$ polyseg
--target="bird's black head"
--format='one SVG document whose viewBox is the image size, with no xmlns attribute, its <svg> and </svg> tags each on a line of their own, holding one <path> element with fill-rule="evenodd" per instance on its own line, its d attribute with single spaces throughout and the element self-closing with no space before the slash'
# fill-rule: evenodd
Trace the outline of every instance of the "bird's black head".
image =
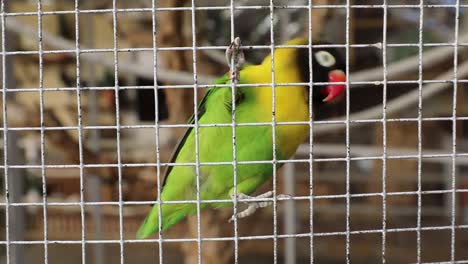
<svg viewBox="0 0 468 264">
<path fill-rule="evenodd" d="M 337 49 L 328 47 L 324 48 L 320 47 L 314 47 L 312 50 L 312 71 L 313 83 L 331 83 L 327 85 L 313 85 L 313 104 L 318 107 L 324 103 L 334 99 L 344 92 L 346 86 L 342 83 L 346 81 L 346 77 L 344 73 L 345 69 L 345 65 L 343 60 Z M 298 58 L 304 82 L 310 82 L 309 61 L 309 49 L 305 48 L 301 48 L 298 52 Z M 313 43 L 316 45 L 328 44 L 321 41 L 321 43 Z"/>
</svg>

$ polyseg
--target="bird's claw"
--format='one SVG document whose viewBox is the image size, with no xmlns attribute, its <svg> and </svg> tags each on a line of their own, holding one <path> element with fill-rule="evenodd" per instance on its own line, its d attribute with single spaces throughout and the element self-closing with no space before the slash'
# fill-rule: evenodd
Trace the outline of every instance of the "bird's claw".
<svg viewBox="0 0 468 264">
<path fill-rule="evenodd" d="M 244 203 L 248 204 L 248 207 L 244 210 L 242 211 L 232 215 L 228 222 L 232 222 L 235 218 L 239 218 L 238 219 L 247 217 L 255 213 L 258 208 L 263 208 L 268 206 L 272 204 L 274 202 L 268 201 L 241 201 Z M 230 195 L 232 199 L 256 199 L 269 198 L 273 197 L 273 191 L 269 191 L 267 192 L 262 194 L 255 197 L 252 197 L 242 193 L 234 194 Z M 292 196 L 284 194 L 280 194 L 275 197 L 278 199 L 290 199 L 293 197 Z"/>
<path fill-rule="evenodd" d="M 226 50 L 225 54 L 226 58 L 228 64 L 231 69 L 230 74 L 230 78 L 234 80 L 239 81 L 239 72 L 240 68 L 245 62 L 245 57 L 243 52 L 241 49 L 241 41 L 239 37 L 236 37 Z"/>
</svg>

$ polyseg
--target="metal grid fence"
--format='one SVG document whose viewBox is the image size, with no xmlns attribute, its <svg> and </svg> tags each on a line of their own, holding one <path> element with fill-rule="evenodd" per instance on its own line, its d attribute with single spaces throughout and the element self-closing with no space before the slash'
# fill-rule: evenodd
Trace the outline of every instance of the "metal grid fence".
<svg viewBox="0 0 468 264">
<path fill-rule="evenodd" d="M 33 12 L 7 12 L 7 1 L 1 0 L 1 31 L 3 126 L 3 146 L 4 164 L 0 166 L 4 170 L 5 200 L 0 205 L 5 208 L 5 238 L 0 243 L 6 246 L 6 263 L 22 263 L 24 253 L 15 246 L 30 245 L 43 245 L 45 263 L 49 263 L 48 249 L 50 245 L 63 244 L 81 245 L 81 262 L 86 263 L 87 245 L 106 244 L 118 244 L 120 249 L 120 263 L 128 262 L 125 257 L 125 245 L 146 243 L 157 244 L 159 263 L 165 262 L 163 244 L 177 242 L 196 242 L 198 250 L 198 263 L 202 263 L 202 243 L 213 241 L 234 241 L 234 262 L 239 263 L 239 242 L 247 240 L 273 240 L 272 254 L 274 263 L 280 262 L 278 244 L 283 240 L 290 244 L 286 248 L 286 260 L 290 263 L 295 263 L 294 246 L 291 242 L 298 238 L 309 238 L 310 262 L 314 263 L 315 239 L 319 237 L 345 236 L 345 262 L 351 262 L 351 236 L 361 234 L 381 234 L 381 246 L 374 249 L 381 252 L 381 262 L 386 263 L 387 235 L 391 233 L 416 232 L 416 263 L 423 263 L 421 233 L 430 230 L 450 230 L 450 256 L 445 263 L 468 263 L 468 259 L 458 259 L 456 253 L 456 238 L 459 231 L 468 228 L 467 224 L 457 224 L 457 195 L 468 191 L 457 186 L 457 169 L 460 164 L 467 166 L 468 153 L 457 152 L 457 121 L 467 121 L 468 116 L 457 116 L 457 102 L 459 86 L 467 82 L 468 64 L 459 62 L 459 48 L 468 45 L 459 33 L 460 9 L 468 7 L 458 0 L 453 4 L 426 4 L 421 0 L 416 4 L 392 4 L 385 0 L 379 5 L 357 5 L 348 0 L 344 4 L 328 5 L 314 5 L 311 0 L 299 5 L 276 5 L 272 0 L 266 5 L 239 5 L 233 0 L 227 6 L 197 6 L 197 1 L 191 0 L 191 5 L 187 7 L 167 8 L 159 7 L 156 0 L 151 1 L 151 7 L 126 9 L 118 8 L 117 0 L 112 0 L 112 9 L 81 9 L 79 0 L 75 0 L 75 9 L 68 11 L 43 11 L 43 1 L 37 0 L 37 10 Z M 235 147 L 232 162 L 201 163 L 198 158 L 198 130 L 202 127 L 227 126 L 233 129 L 232 145 L 236 144 L 236 126 L 271 125 L 273 133 L 273 160 L 261 162 L 275 164 L 286 163 L 286 181 L 293 179 L 294 164 L 307 163 L 308 167 L 310 191 L 308 196 L 292 196 L 291 201 L 309 201 L 309 232 L 283 234 L 278 229 L 278 202 L 285 199 L 278 199 L 277 172 L 273 172 L 273 198 L 260 200 L 273 202 L 273 229 L 270 235 L 239 236 L 238 220 L 234 217 L 233 226 L 234 236 L 204 238 L 201 226 L 200 204 L 204 203 L 227 202 L 231 200 L 201 201 L 199 191 L 200 184 L 197 176 L 197 199 L 192 201 L 175 201 L 163 203 L 196 203 L 197 207 L 197 238 L 167 238 L 163 236 L 153 239 L 139 240 L 124 238 L 123 207 L 131 205 L 154 204 L 154 201 L 124 201 L 122 194 L 122 169 L 133 167 L 151 167 L 157 170 L 159 187 L 161 183 L 160 170 L 166 166 L 195 166 L 198 174 L 200 166 L 215 165 L 232 165 L 234 169 L 234 184 L 237 180 L 236 165 L 241 164 L 251 164 L 260 162 L 237 161 Z M 200 125 L 197 121 L 197 101 L 199 88 L 213 87 L 208 77 L 197 75 L 197 53 L 206 50 L 225 50 L 227 46 L 200 46 L 197 40 L 195 11 L 220 10 L 230 11 L 230 37 L 232 42 L 236 36 L 235 21 L 235 10 L 268 10 L 270 21 L 270 45 L 243 46 L 244 49 L 269 50 L 284 47 L 275 42 L 274 20 L 276 11 L 283 9 L 303 9 L 309 11 L 308 45 L 295 48 L 307 48 L 310 56 L 314 48 L 326 46 L 344 48 L 346 56 L 347 91 L 345 97 L 346 109 L 344 118 L 322 121 L 312 121 L 312 100 L 309 100 L 309 122 L 277 122 L 275 118 L 275 93 L 273 88 L 272 117 L 271 123 L 236 124 L 235 102 L 232 106 L 232 124 Z M 158 119 L 158 95 L 162 89 L 178 89 L 192 88 L 194 93 L 194 107 L 195 121 L 194 125 L 178 124 L 161 124 Z M 159 136 L 161 128 L 185 128 L 194 127 L 197 159 L 195 163 L 167 163 L 161 161 Z M 119 90 L 154 89 L 155 101 L 155 120 L 153 125 L 121 125 Z M 157 47 L 158 32 L 156 18 L 161 11 L 191 11 L 192 47 Z M 152 17 L 153 48 L 119 48 L 118 17 L 122 13 L 150 13 Z M 311 18 L 313 9 L 339 9 L 346 13 L 346 44 L 312 45 L 314 29 Z M 77 126 L 55 127 L 45 127 L 44 93 L 51 91 L 76 91 L 77 117 Z M 82 118 L 82 94 L 87 91 L 115 90 L 115 126 L 85 125 Z M 121 134 L 122 129 L 154 129 L 156 161 L 148 163 L 126 163 L 122 161 Z M 350 41 L 350 14 L 352 9 L 383 9 L 382 43 L 356 44 Z M 84 130 L 116 130 L 116 162 L 107 164 L 85 164 L 83 156 L 83 134 Z M 83 48 L 80 36 L 80 14 L 112 14 L 113 45 L 112 49 Z M 50 165 L 46 160 L 46 131 L 73 130 L 78 132 L 79 148 L 79 164 Z M 81 240 L 50 240 L 48 232 L 48 208 L 52 206 L 79 206 L 81 219 Z M 119 206 L 119 239 L 88 239 L 85 230 L 86 223 L 85 206 Z M 388 9 L 419 9 L 419 43 L 387 44 L 387 29 Z M 116 167 L 118 179 L 118 201 L 90 202 L 85 200 L 85 169 Z M 46 169 L 69 168 L 79 169 L 80 196 L 79 202 L 48 202 Z M 310 127 L 309 145 L 301 147 L 300 153 L 309 157 L 282 161 L 276 157 L 275 127 L 286 124 L 304 124 Z M 76 54 L 76 87 L 44 88 L 44 54 Z M 7 102 L 19 92 L 39 92 L 40 127 L 9 127 Z M 423 27 L 426 9 L 447 8 L 455 10 L 454 41 L 445 43 L 424 43 L 423 38 Z M 320 232 L 314 230 L 314 202 L 324 199 L 346 199 L 346 223 L 344 231 Z M 345 193 L 334 195 L 318 195 L 314 193 L 314 166 L 320 162 L 346 162 Z M 382 161 L 382 192 L 370 193 L 352 193 L 351 188 L 351 161 Z M 351 199 L 360 197 L 382 197 L 382 215 L 381 228 L 358 230 L 351 229 Z M 51 36 L 44 37 L 43 16 L 70 14 L 75 16 L 75 44 L 73 48 L 59 42 L 57 50 L 44 50 L 44 43 L 53 40 Z M 136 72 L 133 67 L 120 64 L 119 53 L 142 52 L 153 52 L 153 68 L 136 73 L 149 76 L 154 80 L 154 86 L 120 86 L 119 75 L 123 71 Z M 417 191 L 387 192 L 387 160 L 417 159 Z M 402 228 L 389 228 L 387 224 L 387 198 L 402 195 L 417 195 L 417 226 Z M 387 125 L 391 122 L 417 122 L 417 154 L 389 154 L 387 143 Z M 350 133 L 352 125 L 382 124 L 382 154 L 353 155 Z M 422 142 L 422 125 L 424 121 L 452 121 L 450 151 L 442 153 L 424 153 Z M 422 198 L 424 194 L 450 194 L 450 226 L 422 226 Z M 43 240 L 17 240 L 10 234 L 18 234 L 15 226 L 20 222 L 14 209 L 27 206 L 41 206 L 43 216 Z M 39 59 L 39 79 L 37 88 L 15 88 L 10 57 L 16 55 L 37 55 Z M 436 159 L 450 158 L 450 188 L 443 190 L 423 191 L 422 184 L 424 176 L 422 168 L 424 161 L 429 158 Z M 10 30 L 29 34 L 12 23 L 9 30 L 7 20 L 21 16 L 37 16 L 37 50 L 23 51 L 9 46 Z M 37 169 L 41 170 L 42 202 L 21 202 L 14 192 L 18 169 Z M 350 110 L 351 103 L 350 90 L 362 85 L 383 85 L 382 105 L 353 115 Z M 350 48 L 381 48 L 383 62 L 381 67 L 375 71 L 354 75 L 350 72 Z M 316 158 L 316 153 L 321 150 L 314 142 L 314 135 L 345 127 L 345 157 Z M 191 50 L 193 55 L 193 74 L 173 73 L 158 68 L 158 51 L 184 51 Z M 15 139 L 20 131 L 40 131 L 40 164 L 20 164 Z M 423 117 L 423 100 L 447 87 L 453 87 L 452 117 Z M 115 82 L 113 86 L 83 86 L 80 72 L 98 61 L 103 64 L 112 63 Z M 453 71 L 430 80 L 423 78 L 423 49 L 428 47 L 438 49 L 436 53 L 424 52 L 424 57 L 431 57 L 437 62 L 437 54 L 453 54 Z M 387 61 L 387 51 L 389 47 L 416 47 L 418 51 L 417 60 L 409 63 L 390 65 Z M 388 84 L 414 84 L 418 89 L 403 97 L 388 102 L 387 89 Z M 406 67 L 417 67 L 418 79 L 413 81 L 403 80 L 389 80 L 389 76 Z M 417 103 L 418 114 L 416 118 L 390 118 L 389 115 L 412 103 Z M 299 85 L 295 83 L 275 83 L 274 56 L 272 56 L 271 84 L 239 84 L 234 81 L 227 86 L 232 88 L 233 97 L 235 87 L 248 86 L 270 86 Z M 191 85 L 158 85 L 157 80 L 175 78 L 191 79 Z M 233 214 L 238 212 L 237 204 L 243 200 L 234 199 Z M 112 62 L 99 55 L 113 53 Z M 290 212 L 285 217 L 294 223 L 294 216 Z M 309 76 L 312 81 L 312 63 L 309 62 Z M 95 54 L 95 58 L 91 57 L 81 58 L 86 53 Z M 234 66 L 231 62 L 231 71 L 235 72 Z M 300 85 L 312 86 L 312 82 Z M 308 96 L 312 99 L 312 88 Z M 367 148 L 364 153 L 373 152 Z M 163 202 L 158 197 L 157 204 Z"/>
</svg>

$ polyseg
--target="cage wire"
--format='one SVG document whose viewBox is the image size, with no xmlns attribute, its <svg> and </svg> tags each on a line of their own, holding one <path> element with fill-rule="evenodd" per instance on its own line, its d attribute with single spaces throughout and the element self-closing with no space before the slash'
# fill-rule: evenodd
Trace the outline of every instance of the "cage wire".
<svg viewBox="0 0 468 264">
<path fill-rule="evenodd" d="M 344 262 L 351 263 L 355 236 L 378 235 L 380 243 L 372 245 L 374 260 L 385 263 L 393 260 L 389 240 L 392 235 L 416 234 L 415 246 L 403 245 L 410 249 L 401 254 L 412 254 L 411 263 L 468 263 L 466 237 L 468 205 L 463 205 L 467 190 L 465 171 L 468 164 L 465 139 L 458 137 L 460 125 L 468 120 L 465 112 L 459 113 L 457 107 L 463 104 L 462 89 L 467 81 L 468 63 L 463 61 L 463 49 L 467 46 L 468 34 L 460 33 L 462 14 L 467 5 L 460 1 L 419 1 L 413 4 L 384 0 L 376 4 L 358 4 L 350 0 L 319 4 L 309 1 L 278 2 L 273 0 L 253 2 L 231 0 L 218 5 L 208 5 L 192 0 L 186 5 L 174 7 L 160 7 L 157 1 L 142 1 L 142 7 L 120 7 L 121 1 L 112 0 L 103 8 L 84 8 L 85 1 L 75 0 L 73 10 L 45 10 L 46 1 L 32 1 L 37 5 L 34 11 L 9 9 L 11 2 L 2 0 L 1 4 L 3 159 L 4 200 L 0 204 L 5 213 L 4 236 L 0 242 L 5 248 L 5 263 L 26 263 L 26 247 L 32 245 L 42 246 L 43 259 L 34 259 L 38 262 L 51 263 L 51 247 L 58 245 L 80 246 L 80 263 L 106 263 L 105 245 L 118 245 L 118 263 L 134 263 L 133 257 L 125 247 L 150 245 L 157 253 L 158 263 L 171 262 L 166 245 L 176 243 L 196 244 L 196 263 L 203 263 L 203 243 L 232 242 L 233 246 L 224 250 L 233 251 L 232 262 L 243 263 L 241 243 L 248 241 L 271 241 L 269 261 L 275 263 L 327 262 L 317 255 L 324 253 L 319 238 L 344 237 Z M 323 86 L 329 83 L 313 83 L 313 65 L 309 60 L 309 83 L 275 83 L 274 49 L 286 47 L 280 43 L 291 36 L 274 30 L 295 23 L 290 15 L 280 15 L 284 10 L 292 12 L 302 10 L 306 12 L 308 45 L 297 45 L 291 47 L 307 49 L 310 58 L 314 48 L 332 47 L 344 50 L 347 80 L 344 99 L 344 116 L 325 120 L 313 120 L 312 89 L 309 89 L 309 122 L 277 122 L 275 115 L 276 96 L 274 88 L 278 86 Z M 200 74 L 199 54 L 213 52 L 213 57 L 219 56 L 237 36 L 237 29 L 243 22 L 236 14 L 245 11 L 266 11 L 263 20 L 268 29 L 258 36 L 262 44 L 243 44 L 242 49 L 251 53 L 271 52 L 271 83 L 241 84 L 234 79 L 229 85 L 212 85 L 212 76 Z M 279 173 L 273 169 L 272 186 L 273 198 L 218 200 L 201 200 L 200 195 L 200 166 L 232 165 L 234 169 L 234 192 L 237 192 L 237 165 L 259 163 L 284 164 L 284 190 L 279 189 Z M 232 103 L 232 122 L 228 124 L 198 124 L 198 90 L 212 87 L 230 87 L 234 98 L 236 88 L 246 87 L 272 86 L 271 123 L 237 123 L 236 118 L 236 103 Z M 157 238 L 138 240 L 126 234 L 125 207 L 156 204 L 196 204 L 196 237 L 170 237 L 161 232 Z M 253 201 L 271 201 L 272 220 L 270 233 L 243 235 L 239 228 L 242 222 L 257 221 L 253 216 L 241 220 L 235 217 L 231 227 L 232 235 L 213 237 L 204 234 L 202 204 L 232 202 L 234 215 L 240 212 L 239 203 Z M 238 161 L 236 155 L 236 126 L 271 126 L 273 133 L 273 159 L 269 161 Z M 196 199 L 187 201 L 161 201 L 162 169 L 168 166 L 193 166 L 197 172 Z M 200 162 L 199 157 L 199 129 L 209 127 L 232 127 L 233 162 Z M 194 124 L 169 124 L 160 121 L 160 96 L 167 89 L 193 89 Z M 193 128 L 195 133 L 195 162 L 177 163 L 163 162 L 161 140 L 162 129 Z M 157 17 L 161 12 L 190 12 L 191 46 L 158 46 L 159 28 Z M 154 91 L 154 122 L 145 124 L 123 124 L 122 91 L 135 91 L 144 89 Z M 124 195 L 126 184 L 122 173 L 129 168 L 153 168 L 157 177 L 157 200 L 125 200 Z M 120 47 L 119 18 L 128 15 L 151 15 L 152 47 Z M 73 92 L 76 100 L 76 125 L 46 126 L 47 119 L 45 95 L 52 92 Z M 344 16 L 344 43 L 315 44 L 313 10 L 332 10 Z M 47 162 L 48 132 L 77 132 L 78 164 L 51 164 Z M 53 169 L 76 169 L 79 175 L 79 198 L 74 201 L 49 201 L 48 172 Z M 292 160 L 281 160 L 276 155 L 276 128 L 280 125 L 308 125 L 310 134 L 309 142 L 302 145 Z M 224 12 L 229 34 L 226 43 L 202 45 L 197 39 L 197 12 Z M 49 209 L 53 207 L 79 207 L 80 239 L 58 239 L 50 235 Z M 127 162 L 122 158 L 129 146 L 123 146 L 124 130 L 151 129 L 154 140 L 153 150 L 154 162 Z M 364 44 L 352 38 L 352 12 L 357 10 L 382 10 L 381 41 Z M 63 54 L 74 57 L 76 74 L 71 87 L 45 87 L 45 56 Z M 453 16 L 453 41 L 425 42 L 425 20 L 434 19 L 426 14 L 434 10 L 451 10 Z M 388 190 L 388 162 L 416 159 L 416 190 Z M 417 42 L 390 42 L 389 17 L 395 11 L 416 11 Z M 38 93 L 39 125 L 11 126 L 8 121 L 13 112 L 22 111 L 12 104 L 20 93 Z M 353 228 L 352 199 L 381 198 L 379 225 L 371 228 Z M 16 85 L 13 59 L 17 56 L 38 56 L 38 74 L 37 87 L 24 88 Z M 331 231 L 317 226 L 322 201 L 344 200 L 344 229 Z M 95 47 L 92 35 L 93 24 L 81 29 L 86 21 L 81 15 L 106 15 L 111 17 L 112 33 L 112 48 Z M 380 162 L 381 191 L 361 192 L 353 190 L 355 183 L 365 183 L 370 179 L 351 176 L 354 162 L 365 164 Z M 316 183 L 320 176 L 319 168 L 334 162 L 345 163 L 345 177 L 330 177 L 329 181 L 344 183 L 344 192 L 339 194 L 320 194 Z M 90 134 L 92 153 L 100 153 L 100 134 L 110 130 L 115 131 L 115 160 L 92 162 L 86 159 L 85 134 Z M 424 122 L 450 122 L 449 136 L 441 150 L 423 148 Z M 416 124 L 417 153 L 404 146 L 394 148 L 389 145 L 389 130 L 399 123 Z M 444 231 L 449 233 L 449 254 L 433 258 L 425 256 L 423 237 L 429 231 Z M 49 33 L 43 22 L 43 18 L 58 15 L 74 15 L 74 41 L 68 40 Z M 159 53 L 170 51 L 191 51 L 192 72 L 165 69 L 160 63 Z M 353 111 L 351 93 L 367 85 L 382 88 L 382 103 Z M 375 50 L 382 58 L 374 69 L 355 72 L 350 69 L 352 48 Z M 95 173 L 104 167 L 115 170 L 118 201 L 101 201 L 99 193 L 100 180 Z M 370 125 L 381 125 L 381 146 L 352 145 L 352 129 Z M 451 88 L 451 115 L 424 117 L 425 100 L 442 100 L 435 96 Z M 113 91 L 115 124 L 98 125 L 98 92 Z M 423 217 L 430 208 L 423 203 L 424 195 L 445 195 L 443 206 L 432 211 L 450 220 L 448 224 L 423 223 Z M 22 132 L 40 133 L 36 163 L 26 162 L 19 143 Z M 28 217 L 25 208 L 41 207 L 43 239 L 27 239 Z M 118 207 L 118 238 L 104 238 L 105 220 L 100 206 Z M 40 171 L 40 199 L 33 201 L 24 200 L 25 176 L 31 171 Z M 425 164 L 444 166 L 445 172 L 435 181 L 442 182 L 445 186 L 429 190 L 425 188 Z M 295 184 L 300 165 L 306 164 L 308 186 L 306 195 L 295 195 Z M 150 51 L 153 67 L 143 67 L 119 55 Z M 94 65 L 101 65 L 112 69 L 112 84 L 98 86 Z M 344 129 L 345 141 L 339 144 L 317 143 L 317 136 Z M 415 205 L 405 209 L 389 210 L 394 197 L 416 197 Z M 152 85 L 122 85 L 121 77 L 128 74 L 145 77 L 153 81 Z M 404 227 L 392 224 L 391 215 L 402 216 L 408 213 L 417 216 L 414 224 Z M 397 61 L 389 61 L 390 49 L 411 48 L 418 51 Z M 22 50 L 15 44 L 17 35 L 26 35 L 37 45 L 35 50 Z M 425 70 L 443 63 L 448 58 L 454 58 L 451 67 L 425 79 Z M 305 229 L 298 226 L 301 201 L 308 203 L 308 225 Z M 411 85 L 413 89 L 390 99 L 391 85 Z M 394 117 L 412 105 L 416 105 L 417 117 Z M 299 248 L 304 248 L 299 239 L 307 239 L 308 260 L 300 259 Z M 37 19 L 37 28 L 33 28 L 18 19 Z M 398 78 L 408 72 L 417 72 L 417 80 Z M 94 236 L 90 237 L 86 231 L 89 220 L 94 223 Z M 83 118 L 85 107 L 94 121 L 86 123 Z M 328 244 L 328 255 L 338 254 L 335 248 Z M 279 193 L 288 193 L 292 198 L 276 198 Z M 228 225 L 225 219 L 217 219 L 217 225 Z M 238 71 L 232 60 L 230 72 Z M 92 221 L 87 216 L 87 208 L 91 208 Z M 85 191 L 94 196 L 89 201 Z M 326 209 L 334 211 L 332 203 Z M 90 244 L 94 250 L 90 259 Z M 160 84 L 164 81 L 175 84 Z M 367 212 L 363 206 L 361 214 Z"/>
</svg>

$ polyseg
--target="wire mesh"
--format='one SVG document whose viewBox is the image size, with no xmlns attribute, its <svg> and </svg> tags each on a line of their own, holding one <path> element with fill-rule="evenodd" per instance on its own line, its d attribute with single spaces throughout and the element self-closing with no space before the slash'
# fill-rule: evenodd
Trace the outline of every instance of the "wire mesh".
<svg viewBox="0 0 468 264">
<path fill-rule="evenodd" d="M 417 4 L 392 4 L 390 0 L 383 0 L 381 4 L 356 5 L 350 0 L 337 4 L 316 5 L 312 0 L 278 4 L 271 0 L 261 5 L 232 0 L 224 5 L 205 6 L 194 0 L 184 7 L 161 7 L 156 0 L 149 1 L 150 8 L 120 8 L 118 0 L 112 0 L 110 6 L 100 9 L 82 9 L 83 1 L 75 0 L 73 10 L 44 10 L 44 1 L 38 0 L 35 11 L 9 11 L 5 1 L 1 0 L 2 109 L 3 165 L 4 200 L 0 202 L 5 211 L 4 238 L 0 242 L 6 248 L 5 257 L 6 263 L 25 263 L 11 250 L 21 246 L 38 245 L 43 247 L 43 263 L 51 263 L 51 248 L 55 245 L 80 245 L 80 263 L 90 263 L 88 245 L 118 245 L 118 261 L 123 264 L 133 262 L 127 246 L 148 244 L 157 248 L 158 263 L 168 263 L 170 251 L 164 247 L 174 243 L 196 243 L 196 263 L 204 263 L 204 245 L 214 242 L 233 242 L 233 263 L 242 263 L 243 241 L 271 241 L 269 262 L 280 263 L 284 254 L 287 263 L 299 263 L 294 246 L 280 246 L 283 240 L 298 243 L 299 239 L 307 239 L 308 263 L 320 262 L 321 238 L 336 237 L 344 238 L 344 256 L 340 260 L 348 263 L 355 262 L 353 253 L 357 255 L 354 237 L 372 234 L 379 235 L 380 247 L 376 243 L 372 249 L 379 262 L 386 263 L 392 260 L 391 236 L 410 232 L 415 234 L 414 258 L 410 261 L 418 263 L 468 263 L 468 256 L 462 251 L 468 247 L 462 239 L 468 225 L 461 221 L 464 208 L 459 205 L 468 189 L 459 184 L 466 181 L 463 171 L 468 165 L 468 151 L 460 147 L 460 123 L 466 123 L 467 117 L 456 108 L 465 102 L 460 96 L 468 75 L 468 63 L 463 61 L 464 49 L 468 44 L 466 35 L 461 33 L 462 10 L 468 7 L 459 1 L 444 1 L 451 4 L 429 4 L 422 0 Z M 345 54 L 346 92 L 344 98 L 344 115 L 334 119 L 314 120 L 313 90 L 331 84 L 327 82 L 314 82 L 313 63 L 309 60 L 309 83 L 281 83 L 275 81 L 275 49 L 286 47 L 278 42 L 275 20 L 278 13 L 285 10 L 303 10 L 308 13 L 306 27 L 308 44 L 287 47 L 307 49 L 310 59 L 315 49 L 327 47 L 343 49 Z M 266 43 L 242 45 L 242 50 L 253 52 L 267 51 L 271 53 L 271 83 L 238 84 L 234 73 L 230 84 L 210 84 L 214 78 L 200 73 L 200 55 L 205 51 L 225 51 L 229 45 L 209 45 L 199 42 L 196 12 L 221 11 L 229 12 L 229 40 L 234 42 L 239 22 L 235 12 L 264 10 L 268 13 L 269 30 Z M 306 164 L 308 187 L 306 194 L 295 194 L 290 198 L 279 198 L 281 177 L 275 169 L 272 173 L 272 198 L 230 199 L 201 199 L 200 167 L 228 165 L 233 167 L 233 191 L 237 194 L 238 166 L 249 164 L 289 165 L 283 179 L 294 186 L 299 166 Z M 236 98 L 236 89 L 243 87 L 255 88 L 266 86 L 272 87 L 271 122 L 242 123 L 236 121 L 236 102 L 232 99 L 232 123 L 198 124 L 199 111 L 198 102 L 200 89 L 226 87 L 230 89 L 232 98 Z M 161 231 L 156 238 L 141 240 L 127 237 L 126 207 L 159 204 L 159 229 L 162 229 L 161 204 L 196 204 L 196 237 L 185 236 L 174 238 Z M 272 202 L 272 228 L 268 234 L 244 234 L 241 229 L 242 222 L 255 220 L 233 218 L 232 232 L 213 237 L 205 234 L 202 210 L 206 205 L 218 203 L 232 203 L 234 217 L 240 210 L 238 204 L 256 202 Z M 241 161 L 237 159 L 237 127 L 270 126 L 272 133 L 272 160 Z M 171 166 L 192 166 L 196 172 L 196 200 L 164 201 L 160 198 L 163 181 L 161 170 Z M 168 124 L 160 120 L 160 97 L 165 90 L 193 89 L 194 124 Z M 276 120 L 277 97 L 276 90 L 278 86 L 308 86 L 308 121 L 282 122 Z M 200 157 L 200 128 L 232 127 L 232 162 L 201 162 Z M 193 128 L 195 141 L 195 162 L 163 162 L 161 142 L 162 129 Z M 191 46 L 158 46 L 160 26 L 156 19 L 161 12 L 190 12 Z M 122 91 L 152 90 L 154 94 L 154 122 L 143 124 L 127 124 L 123 123 Z M 128 14 L 151 15 L 151 47 L 120 47 L 119 16 Z M 52 92 L 74 92 L 76 101 L 76 125 L 46 126 L 45 94 Z M 315 44 L 313 12 L 317 10 L 335 10 L 344 13 L 344 44 Z M 125 200 L 124 170 L 133 168 L 155 169 L 157 196 L 156 200 Z M 82 15 L 107 15 L 111 16 L 112 48 L 85 47 L 82 43 Z M 364 44 L 352 38 L 353 12 L 357 10 L 382 10 L 382 42 Z M 89 201 L 86 197 L 87 169 L 115 169 L 117 201 Z M 77 164 L 53 164 L 47 160 L 49 149 L 47 134 L 54 131 L 77 132 Z M 84 118 L 86 106 L 82 99 L 89 92 L 113 91 L 115 124 L 86 123 Z M 49 201 L 50 183 L 48 171 L 54 169 L 78 169 L 79 197 L 77 201 Z M 424 25 L 428 10 L 454 9 L 453 42 L 426 42 Z M 391 9 L 417 10 L 417 42 L 389 43 L 390 27 L 389 19 Z M 46 55 L 61 55 L 73 56 L 75 63 L 74 86 L 52 87 L 45 85 Z M 117 208 L 118 225 L 117 236 L 110 239 L 88 235 L 88 207 L 111 206 Z M 38 93 L 39 125 L 10 126 L 8 122 L 12 97 L 24 93 Z M 49 208 L 79 207 L 80 239 L 60 239 L 52 236 Z M 277 126 L 307 125 L 309 132 L 308 143 L 302 145 L 293 159 L 284 160 L 277 156 Z M 150 162 L 129 162 L 123 158 L 127 150 L 137 147 L 123 141 L 125 130 L 151 130 L 154 135 L 154 160 Z M 115 132 L 115 159 L 90 162 L 85 158 L 86 134 L 91 131 Z M 12 170 L 40 170 L 41 200 L 32 202 L 13 198 Z M 18 239 L 13 213 L 15 208 L 42 207 L 42 239 Z M 14 87 L 10 80 L 16 77 L 7 73 L 7 69 L 13 65 L 11 57 L 37 56 L 38 74 L 37 87 Z M 354 192 L 353 164 L 357 162 L 381 162 L 380 170 L 381 191 Z M 416 190 L 389 190 L 389 162 L 413 160 L 416 165 Z M 13 155 L 16 145 L 11 143 L 10 137 L 23 132 L 39 133 L 39 164 L 19 163 Z M 379 226 L 356 228 L 352 200 L 361 198 L 381 198 Z M 424 123 L 450 121 L 450 148 L 428 150 L 423 147 Z M 344 201 L 344 224 L 341 230 L 317 229 L 321 201 Z M 417 151 L 395 150 L 390 147 L 389 134 L 393 124 L 416 123 Z M 320 193 L 317 182 L 322 179 L 319 168 L 333 162 L 345 164 L 344 176 L 337 181 L 344 184 L 344 192 L 339 194 Z M 444 195 L 450 198 L 448 223 L 439 224 L 424 223 L 423 218 L 427 209 L 423 202 L 424 195 Z M 425 256 L 424 233 L 434 231 L 447 231 L 450 235 L 449 255 L 435 260 Z M 379 49 L 382 60 L 380 67 L 373 71 L 355 73 L 351 70 L 353 49 Z M 75 40 L 69 41 L 52 36 L 44 25 L 45 18 L 60 15 L 73 15 Z M 404 213 L 391 211 L 391 200 L 396 197 L 417 197 L 409 212 L 417 217 L 412 226 L 400 227 L 393 225 L 391 216 Z M 352 111 L 354 92 L 367 85 L 382 88 L 382 103 L 359 111 Z M 447 116 L 425 117 L 426 100 L 432 100 L 447 87 L 453 88 L 451 113 Z M 191 51 L 192 72 L 172 71 L 161 67 L 159 53 Z M 381 126 L 381 146 L 378 150 L 353 145 L 353 130 L 370 125 Z M 425 164 L 440 164 L 450 168 L 449 186 L 429 190 L 425 188 Z M 85 84 L 86 74 L 81 74 L 86 66 L 93 63 L 112 68 L 113 85 Z M 16 34 L 35 35 L 37 50 L 8 49 L 7 44 L 10 30 Z M 297 228 L 298 210 L 282 212 L 281 208 L 286 202 L 307 202 L 307 228 Z M 388 54 L 391 48 L 417 48 L 417 54 L 405 61 L 389 63 Z M 320 143 L 320 136 L 343 128 L 345 140 L 336 151 L 330 151 L 332 144 Z M 152 67 L 143 69 L 120 54 L 152 52 Z M 432 78 L 425 77 L 425 67 L 433 65 L 453 57 L 451 69 Z M 153 85 L 121 84 L 122 75 L 129 74 L 151 78 Z M 392 85 L 412 85 L 416 88 L 399 97 L 389 99 Z M 26 17 L 37 17 L 37 31 L 30 30 L 17 20 Z M 412 105 L 417 105 L 417 117 L 401 117 L 395 114 Z M 417 80 L 398 79 L 407 69 L 417 73 Z M 280 216 L 283 212 L 286 221 L 293 233 L 282 233 Z M 233 60 L 229 71 L 236 72 Z M 171 84 L 162 84 L 158 81 L 175 82 Z M 218 225 L 227 225 L 222 218 Z"/>
</svg>

